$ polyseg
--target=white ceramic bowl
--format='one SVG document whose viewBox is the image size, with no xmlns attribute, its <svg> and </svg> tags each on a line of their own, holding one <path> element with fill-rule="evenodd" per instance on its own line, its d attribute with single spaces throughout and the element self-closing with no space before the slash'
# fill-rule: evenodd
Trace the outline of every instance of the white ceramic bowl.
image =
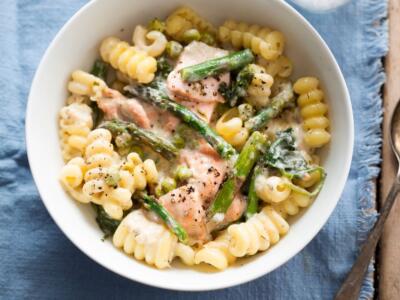
<svg viewBox="0 0 400 300">
<path fill-rule="evenodd" d="M 298 218 L 292 222 L 291 230 L 279 243 L 266 252 L 245 260 L 244 264 L 233 266 L 222 272 L 212 272 L 175 265 L 170 269 L 160 271 L 135 260 L 114 248 L 111 242 L 101 242 L 101 230 L 96 225 L 91 207 L 80 204 L 70 198 L 63 190 L 58 181 L 60 170 L 63 164 L 58 137 L 58 112 L 65 103 L 67 94 L 66 85 L 72 71 L 78 68 L 88 70 L 97 56 L 99 43 L 105 36 L 116 35 L 128 38 L 136 24 L 145 24 L 153 17 L 164 17 L 184 1 L 174 0 L 170 1 L 160 0 L 145 1 L 135 0 L 99 1 L 90 2 L 75 14 L 57 35 L 47 50 L 36 73 L 31 89 L 27 110 L 26 127 L 27 148 L 31 170 L 43 201 L 53 219 L 69 239 L 86 254 L 101 265 L 127 278 L 158 287 L 180 290 L 209 290 L 227 287 L 247 282 L 270 272 L 283 264 L 305 247 L 327 221 L 338 201 L 344 187 L 351 163 L 353 143 L 353 123 L 351 106 L 348 92 L 341 72 L 333 56 L 322 39 L 306 20 L 287 4 L 279 0 L 218 0 L 191 0 L 183 2 L 217 25 L 230 18 L 273 27 L 283 32 L 287 39 L 287 54 L 293 60 L 295 70 L 294 77 L 309 75 L 317 76 L 322 83 L 330 109 L 332 140 L 330 146 L 323 150 L 323 162 L 328 174 L 324 187 L 315 202 Z"/>
</svg>

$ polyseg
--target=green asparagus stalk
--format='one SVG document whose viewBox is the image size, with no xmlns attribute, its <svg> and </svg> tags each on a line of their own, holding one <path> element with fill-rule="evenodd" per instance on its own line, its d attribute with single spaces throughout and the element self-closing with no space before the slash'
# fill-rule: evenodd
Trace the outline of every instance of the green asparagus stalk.
<svg viewBox="0 0 400 300">
<path fill-rule="evenodd" d="M 101 128 L 102 127 L 109 130 L 113 135 L 119 135 L 125 132 L 127 132 L 131 135 L 134 140 L 141 142 L 151 147 L 154 151 L 158 153 L 167 159 L 172 159 L 176 157 L 178 153 L 178 150 L 172 143 L 165 139 L 156 135 L 150 131 L 140 128 L 136 124 L 132 123 L 125 122 L 117 120 L 112 121 L 108 121 L 102 124 Z"/>
<path fill-rule="evenodd" d="M 255 186 L 255 182 L 256 178 L 261 172 L 261 168 L 259 164 L 257 164 L 254 168 L 253 174 L 251 178 L 250 183 L 247 200 L 247 206 L 245 216 L 247 220 L 257 213 L 258 209 L 258 201 L 259 199 L 256 193 Z"/>
<path fill-rule="evenodd" d="M 156 199 L 151 196 L 148 195 L 143 193 L 141 196 L 145 204 L 145 207 L 157 214 L 166 224 L 169 228 L 178 238 L 180 242 L 186 243 L 187 241 L 188 236 L 186 231 L 170 214 L 161 204 L 156 201 Z"/>
<path fill-rule="evenodd" d="M 293 91 L 292 84 L 288 81 L 283 83 L 282 83 L 280 88 L 281 90 L 277 95 L 273 97 L 270 105 L 264 109 L 263 109 L 255 116 L 251 118 L 245 123 L 245 127 L 251 131 L 259 130 L 264 128 L 269 121 L 274 118 L 281 113 L 284 108 L 292 101 L 293 97 Z"/>
<path fill-rule="evenodd" d="M 244 50 L 235 52 L 226 56 L 221 57 L 209 60 L 192 66 L 186 67 L 180 70 L 180 73 L 183 80 L 190 82 L 194 82 L 203 79 L 208 76 L 214 76 L 226 72 L 239 69 L 254 61 L 254 56 L 248 48 Z"/>
<path fill-rule="evenodd" d="M 252 134 L 247 141 L 237 159 L 230 177 L 226 180 L 217 194 L 215 199 L 210 208 L 209 213 L 211 216 L 217 213 L 224 213 L 227 211 L 233 200 L 235 195 L 242 186 L 254 165 L 258 160 L 263 147 L 266 143 L 266 139 L 264 135 L 257 131 L 252 133 Z"/>
<path fill-rule="evenodd" d="M 169 99 L 160 81 L 159 83 L 152 82 L 152 85 L 127 86 L 126 89 L 131 94 L 138 96 L 143 100 L 148 102 L 162 109 L 167 110 L 174 114 L 190 127 L 199 132 L 216 151 L 220 154 L 222 158 L 227 159 L 236 154 L 236 150 L 211 128 L 209 127 L 207 123 L 200 118 L 193 112 L 184 106 Z"/>
<path fill-rule="evenodd" d="M 103 80 L 106 80 L 107 74 L 107 65 L 102 60 L 98 59 L 97 59 L 94 64 L 91 71 L 91 74 Z"/>
</svg>

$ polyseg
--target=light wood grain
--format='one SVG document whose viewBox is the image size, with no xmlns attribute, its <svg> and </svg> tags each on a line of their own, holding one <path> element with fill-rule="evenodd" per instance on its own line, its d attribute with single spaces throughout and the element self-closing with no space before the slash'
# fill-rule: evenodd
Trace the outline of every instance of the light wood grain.
<svg viewBox="0 0 400 300">
<path fill-rule="evenodd" d="M 382 174 L 380 199 L 383 201 L 387 195 L 397 170 L 397 163 L 391 151 L 389 140 L 389 123 L 390 117 L 395 105 L 400 98 L 400 0 L 390 0 L 389 13 L 389 52 L 385 60 L 387 79 L 384 90 L 384 106 L 383 143 L 382 156 L 383 154 Z M 400 202 L 398 198 L 388 219 L 381 242 L 380 255 L 378 264 L 379 280 L 379 299 L 386 300 L 400 299 Z"/>
</svg>

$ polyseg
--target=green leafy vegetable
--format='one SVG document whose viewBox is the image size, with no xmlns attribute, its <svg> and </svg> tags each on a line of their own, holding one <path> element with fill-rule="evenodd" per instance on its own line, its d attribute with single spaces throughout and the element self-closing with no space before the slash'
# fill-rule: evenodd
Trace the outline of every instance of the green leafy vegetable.
<svg viewBox="0 0 400 300">
<path fill-rule="evenodd" d="M 321 178 L 317 184 L 314 187 L 312 191 L 307 190 L 294 184 L 291 182 L 286 182 L 285 185 L 295 192 L 300 194 L 305 195 L 312 197 L 316 196 L 320 191 L 322 188 L 325 181 L 326 175 L 325 170 L 321 167 L 317 167 L 313 169 L 312 168 L 310 172 L 316 171 L 320 172 L 320 176 Z"/>
<path fill-rule="evenodd" d="M 120 222 L 119 220 L 112 219 L 106 212 L 101 205 L 96 205 L 98 204 L 91 203 L 96 213 L 96 221 L 101 230 L 105 233 L 104 238 L 106 238 L 113 235 L 118 226 L 119 226 Z"/>
<path fill-rule="evenodd" d="M 91 74 L 103 80 L 106 80 L 107 75 L 108 71 L 108 68 L 106 63 L 99 59 L 97 59 L 93 65 L 92 67 Z M 96 128 L 100 123 L 103 118 L 104 114 L 102 110 L 100 110 L 97 104 L 97 102 L 91 100 L 89 104 L 92 110 L 93 127 Z"/>
<path fill-rule="evenodd" d="M 164 79 L 167 78 L 168 74 L 172 71 L 172 66 L 164 56 L 162 56 L 157 59 L 157 75 Z"/>
<path fill-rule="evenodd" d="M 97 59 L 94 64 L 90 73 L 95 76 L 105 81 L 107 77 L 108 70 L 107 65 L 106 63 L 99 59 Z"/>
<path fill-rule="evenodd" d="M 270 146 L 264 157 L 264 162 L 269 166 L 278 169 L 282 174 L 290 179 L 297 178 L 301 179 L 309 173 L 315 170 L 321 169 L 321 167 L 316 167 L 310 166 L 300 151 L 296 147 L 296 140 L 293 134 L 293 128 L 288 128 L 287 130 L 283 131 L 277 133 L 277 138 Z"/>
<path fill-rule="evenodd" d="M 236 105 L 239 99 L 245 97 L 247 94 L 247 89 L 251 82 L 253 78 L 254 74 L 249 65 L 247 65 L 238 73 L 236 77 L 229 86 L 224 82 L 221 83 L 219 87 L 219 91 L 223 97 L 227 100 L 230 106 L 232 107 Z"/>
</svg>

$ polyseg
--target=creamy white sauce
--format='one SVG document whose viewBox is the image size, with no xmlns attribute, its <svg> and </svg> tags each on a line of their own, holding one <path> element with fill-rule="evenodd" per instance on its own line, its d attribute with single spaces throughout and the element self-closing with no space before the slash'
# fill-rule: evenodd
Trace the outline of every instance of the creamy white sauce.
<svg viewBox="0 0 400 300">
<path fill-rule="evenodd" d="M 212 221 L 218 224 L 219 223 L 223 222 L 224 218 L 225 218 L 225 214 L 223 213 L 217 213 L 212 217 Z"/>
<path fill-rule="evenodd" d="M 73 103 L 69 105 L 62 108 L 60 112 L 60 115 L 63 121 L 66 125 L 73 124 L 83 124 L 89 127 L 92 127 L 92 114 L 91 116 L 92 111 L 90 107 L 88 105 L 80 103 Z"/>
<path fill-rule="evenodd" d="M 124 225 L 126 225 L 129 229 L 129 231 L 135 233 L 136 241 L 142 244 L 149 244 L 156 243 L 159 239 L 165 230 L 165 229 L 162 225 L 148 219 L 142 209 L 131 212 L 123 221 Z"/>
</svg>

